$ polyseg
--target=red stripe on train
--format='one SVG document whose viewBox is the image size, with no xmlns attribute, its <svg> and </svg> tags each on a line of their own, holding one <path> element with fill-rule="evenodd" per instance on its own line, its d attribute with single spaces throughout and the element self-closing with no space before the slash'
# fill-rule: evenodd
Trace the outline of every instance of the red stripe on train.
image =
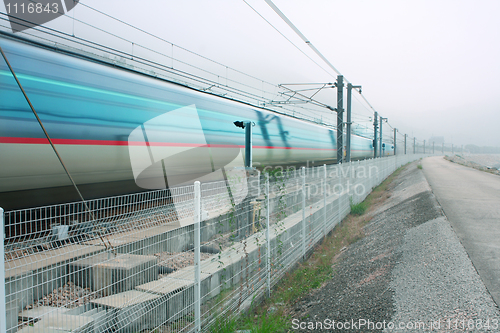
<svg viewBox="0 0 500 333">
<path fill-rule="evenodd" d="M 93 140 L 71 139 L 52 139 L 53 144 L 68 145 L 85 145 L 108 146 L 146 146 L 146 142 L 137 141 L 127 142 L 129 141 L 106 140 Z M 199 147 L 206 146 L 220 148 L 233 148 L 235 147 L 244 148 L 244 146 L 240 146 L 219 144 L 213 144 L 207 145 L 192 143 L 183 143 L 161 142 L 153 142 L 148 144 L 151 146 L 159 146 L 182 147 Z M 47 138 L 33 138 L 11 137 L 0 137 L 0 143 L 21 144 L 50 144 Z M 257 146 L 253 146 L 254 149 L 284 149 L 307 150 L 323 150 L 334 151 L 337 149 L 325 148 L 315 148 L 293 147 Z"/>
</svg>

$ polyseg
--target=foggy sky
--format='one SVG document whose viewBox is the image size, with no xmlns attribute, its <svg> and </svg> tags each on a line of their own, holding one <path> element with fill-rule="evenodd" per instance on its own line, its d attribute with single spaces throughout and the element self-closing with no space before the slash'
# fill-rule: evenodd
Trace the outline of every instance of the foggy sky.
<svg viewBox="0 0 500 333">
<path fill-rule="evenodd" d="M 402 132 L 421 140 L 434 136 L 444 136 L 446 142 L 458 145 L 469 143 L 500 146 L 500 136 L 497 129 L 500 123 L 500 96 L 498 92 L 500 73 L 500 2 L 495 0 L 464 1 L 460 0 L 370 0 L 341 1 L 335 0 L 273 0 L 277 6 L 351 83 L 363 86 L 363 93 L 377 111 Z M 316 65 L 280 35 L 242 0 L 186 0 L 180 1 L 82 0 L 82 2 L 159 36 L 171 42 L 231 67 L 276 84 L 298 82 L 334 82 L 336 75 L 330 68 L 327 73 Z M 262 0 L 246 1 L 323 68 L 328 68 Z M 104 20 L 99 14 L 92 15 L 77 6 L 72 14 L 83 20 L 103 24 L 111 31 L 120 31 L 119 24 Z M 373 111 L 355 100 L 354 111 L 368 120 Z M 335 90 L 321 96 L 329 103 L 335 103 Z M 142 38 L 140 34 L 131 33 L 130 38 Z"/>
</svg>

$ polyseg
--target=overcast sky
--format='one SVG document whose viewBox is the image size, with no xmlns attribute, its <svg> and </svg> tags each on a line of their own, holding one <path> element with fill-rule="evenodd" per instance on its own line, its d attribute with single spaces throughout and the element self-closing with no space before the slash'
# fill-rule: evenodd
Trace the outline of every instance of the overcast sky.
<svg viewBox="0 0 500 333">
<path fill-rule="evenodd" d="M 422 140 L 433 136 L 444 136 L 446 142 L 457 144 L 500 145 L 499 125 L 500 121 L 500 96 L 498 92 L 500 73 L 500 0 L 464 0 L 384 0 L 324 1 L 273 0 L 277 6 L 350 82 L 363 86 L 363 93 L 376 110 L 401 131 Z M 213 0 L 209 1 L 195 0 L 172 1 L 156 0 L 82 0 L 82 2 L 159 36 L 173 43 L 234 68 L 276 84 L 296 82 L 333 82 L 336 76 L 280 18 L 263 0 Z M 117 25 L 98 15 L 91 15 L 80 5 L 75 8 L 75 17 L 124 33 Z M 321 69 L 282 36 L 253 10 L 250 5 L 296 45 L 325 69 Z M 367 121 L 373 111 L 355 100 L 355 112 L 364 115 Z M 329 93 L 334 101 L 335 91 Z M 130 38 L 141 38 L 139 34 Z"/>
</svg>

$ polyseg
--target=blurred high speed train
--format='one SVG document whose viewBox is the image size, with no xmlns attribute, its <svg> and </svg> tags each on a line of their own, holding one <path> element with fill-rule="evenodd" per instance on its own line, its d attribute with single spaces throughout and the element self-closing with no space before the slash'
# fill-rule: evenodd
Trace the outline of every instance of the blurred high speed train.
<svg viewBox="0 0 500 333">
<path fill-rule="evenodd" d="M 215 147 L 220 150 L 244 147 L 244 131 L 234 126 L 233 121 L 249 120 L 255 123 L 253 130 L 254 164 L 259 165 L 304 165 L 308 161 L 316 164 L 336 162 L 336 132 L 322 126 L 198 91 L 99 61 L 6 35 L 0 35 L 0 44 L 27 94 L 70 172 L 86 199 L 143 191 L 135 182 L 130 156 L 131 146 L 142 146 L 145 142 L 129 140 L 131 134 L 152 119 L 186 107 L 195 108 L 198 120 L 190 114 L 177 113 L 156 125 L 156 135 L 148 140 L 147 145 L 169 150 L 177 164 L 174 173 L 187 174 L 187 179 L 205 173 L 195 155 L 182 154 L 188 149 L 199 147 Z M 0 207 L 12 209 L 79 200 L 75 192 L 8 68 L 4 60 L 0 60 Z M 352 159 L 358 159 L 373 156 L 372 140 L 353 135 L 352 142 Z M 195 126 L 202 125 L 205 143 L 195 132 Z"/>
</svg>

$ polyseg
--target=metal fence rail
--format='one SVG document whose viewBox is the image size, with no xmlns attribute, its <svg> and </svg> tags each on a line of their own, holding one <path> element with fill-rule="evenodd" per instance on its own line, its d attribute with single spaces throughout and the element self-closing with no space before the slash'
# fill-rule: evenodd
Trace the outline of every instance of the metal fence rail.
<svg viewBox="0 0 500 333">
<path fill-rule="evenodd" d="M 315 245 L 333 229 L 350 211 L 351 204 L 362 202 L 372 190 L 400 166 L 424 155 L 397 155 L 389 157 L 352 162 L 344 164 L 266 172 L 259 177 L 235 179 L 123 196 L 87 201 L 93 215 L 85 211 L 82 204 L 76 203 L 6 212 L 0 215 L 5 219 L 5 243 L 2 247 L 4 264 L 0 270 L 0 278 L 5 275 L 5 283 L 0 290 L 0 313 L 6 316 L 0 320 L 7 332 L 41 332 L 49 328 L 63 331 L 99 333 L 109 331 L 130 332 L 147 331 L 178 332 L 207 331 L 213 325 L 248 308 L 252 302 L 268 295 L 286 272 L 310 253 Z"/>
</svg>

